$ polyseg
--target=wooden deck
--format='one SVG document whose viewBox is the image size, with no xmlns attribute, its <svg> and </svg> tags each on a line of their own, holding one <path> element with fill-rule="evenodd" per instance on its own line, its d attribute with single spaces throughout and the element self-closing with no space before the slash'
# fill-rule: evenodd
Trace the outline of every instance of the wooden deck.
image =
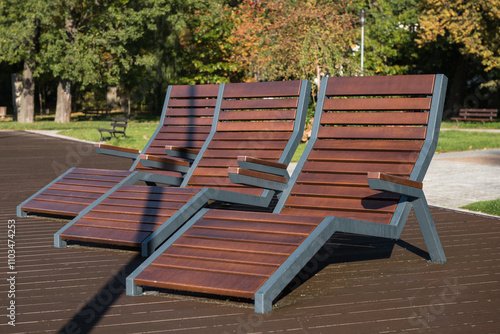
<svg viewBox="0 0 500 334">
<path fill-rule="evenodd" d="M 58 249 L 53 248 L 53 234 L 67 221 L 40 217 L 17 218 L 15 209 L 18 204 L 56 177 L 58 168 L 73 166 L 96 168 L 128 169 L 131 161 L 92 153 L 90 145 L 20 132 L 0 132 L 0 184 L 2 188 L 0 214 L 3 230 L 0 234 L 1 252 L 4 258 L 0 278 L 0 333 L 278 333 L 407 333 L 498 333 L 500 308 L 500 219 L 434 208 L 432 212 L 448 259 L 445 265 L 426 263 L 427 254 L 416 220 L 411 216 L 399 242 L 395 243 L 384 239 L 336 234 L 290 285 L 286 296 L 278 301 L 272 313 L 262 315 L 253 313 L 253 304 L 240 300 L 171 293 L 164 291 L 140 297 L 126 297 L 124 279 L 142 260 L 137 253 L 127 250 L 81 246 Z M 11 276 L 7 267 L 7 225 L 9 220 L 16 221 L 15 250 L 15 299 L 8 298 L 9 285 L 6 279 Z M 16 310 L 15 328 L 7 324 L 6 309 L 10 300 L 15 300 Z"/>
</svg>

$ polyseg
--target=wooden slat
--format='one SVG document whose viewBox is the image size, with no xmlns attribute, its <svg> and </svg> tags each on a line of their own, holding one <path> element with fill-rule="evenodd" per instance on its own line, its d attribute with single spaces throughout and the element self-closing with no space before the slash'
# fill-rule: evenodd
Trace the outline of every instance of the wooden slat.
<svg viewBox="0 0 500 334">
<path fill-rule="evenodd" d="M 234 221 L 238 221 L 255 222 L 291 224 L 295 223 L 316 226 L 322 221 L 315 217 L 305 217 L 303 216 L 299 217 L 291 215 L 287 215 L 283 214 L 277 215 L 267 213 L 251 212 L 239 212 L 237 216 L 232 211 L 218 210 L 211 210 L 204 215 L 205 219 L 227 220 Z"/>
<path fill-rule="evenodd" d="M 267 233 L 260 233 L 250 232 L 240 233 L 231 231 L 219 230 L 215 231 L 204 229 L 200 229 L 194 227 L 184 233 L 185 236 L 193 237 L 209 238 L 216 242 L 220 240 L 235 240 L 249 242 L 258 242 L 279 244 L 288 245 L 298 245 L 303 239 L 303 237 L 294 235 L 273 234 Z"/>
<path fill-rule="evenodd" d="M 173 98 L 188 98 L 193 97 L 204 98 L 217 97 L 220 85 L 216 84 L 206 84 L 204 85 L 176 85 L 172 86 L 170 97 Z"/>
<path fill-rule="evenodd" d="M 288 141 L 255 141 L 251 142 L 245 141 L 238 141 L 212 141 L 210 144 L 210 149 L 223 149 L 228 150 L 233 149 L 237 147 L 244 147 L 251 150 L 278 150 L 282 151 L 286 145 Z"/>
<path fill-rule="evenodd" d="M 424 125 L 428 123 L 429 114 L 424 112 L 414 113 L 407 112 L 403 113 L 395 112 L 390 113 L 380 112 L 373 112 L 371 113 L 325 113 L 321 119 L 321 124 L 346 125 Z"/>
<path fill-rule="evenodd" d="M 84 219 L 80 219 L 74 226 L 84 226 L 89 227 L 102 228 L 122 230 L 136 231 L 147 232 L 152 232 L 158 228 L 161 224 L 160 223 L 156 224 L 148 223 L 129 222 L 106 220 Z"/>
<path fill-rule="evenodd" d="M 298 98 L 286 98 L 284 99 L 280 98 L 278 99 L 256 99 L 234 100 L 223 100 L 221 104 L 221 117 L 227 112 L 223 110 L 238 110 L 259 109 L 293 109 L 297 108 L 298 104 Z M 253 110 L 252 112 L 258 112 L 257 110 Z"/>
<path fill-rule="evenodd" d="M 169 109 L 170 108 L 203 108 L 201 107 L 214 108 L 216 105 L 216 99 L 179 99 L 177 100 L 170 100 L 168 104 Z"/>
<path fill-rule="evenodd" d="M 242 263 L 273 265 L 279 265 L 287 258 L 283 255 L 265 254 L 259 254 L 252 252 L 250 257 L 248 252 L 240 251 L 236 249 L 229 250 L 215 250 L 204 248 L 185 247 L 178 245 L 168 248 L 168 254 L 170 255 L 188 259 L 194 257 L 198 258 L 215 259 L 219 261 L 228 261 Z"/>
<path fill-rule="evenodd" d="M 364 198 L 360 201 L 359 199 L 351 199 L 331 198 L 317 197 L 293 196 L 286 201 L 286 207 L 304 208 L 308 209 L 311 208 L 327 210 L 362 211 L 367 211 L 385 213 L 393 213 L 398 202 L 394 200 L 379 200 Z"/>
<path fill-rule="evenodd" d="M 166 115 L 167 118 L 174 117 L 208 117 L 213 118 L 215 109 L 213 108 L 167 108 Z"/>
<path fill-rule="evenodd" d="M 169 117 L 164 119 L 164 125 L 169 126 L 211 126 L 212 124 L 212 118 L 185 118 Z"/>
<path fill-rule="evenodd" d="M 389 224 L 392 218 L 392 213 L 378 213 L 370 211 L 364 211 L 366 212 L 358 211 L 330 210 L 324 209 L 314 209 L 286 207 L 281 211 L 286 214 L 299 215 L 304 215 L 321 217 L 325 217 L 330 216 L 347 218 L 360 220 L 383 224 Z"/>
<path fill-rule="evenodd" d="M 326 96 L 340 96 L 344 95 L 349 96 L 358 96 L 381 95 L 385 96 L 392 95 L 409 95 L 414 94 L 425 95 L 429 95 L 433 94 L 435 75 L 430 75 L 408 76 L 400 75 L 402 76 L 345 77 L 336 77 L 329 80 L 326 92 Z"/>
<path fill-rule="evenodd" d="M 120 176 L 125 177 L 129 175 L 131 173 L 128 171 L 113 170 L 101 169 L 79 168 L 75 168 L 68 174 L 66 175 L 92 175 L 113 176 Z"/>
<path fill-rule="evenodd" d="M 180 245 L 174 245 L 168 249 L 168 254 L 172 256 L 176 256 L 180 258 L 191 258 L 208 259 L 220 261 L 228 261 L 242 263 L 273 265 L 279 265 L 286 259 L 285 255 L 267 254 L 260 254 L 252 252 L 250 257 L 249 251 L 239 251 L 238 249 L 224 250 L 216 250 L 205 248 L 184 247 Z"/>
<path fill-rule="evenodd" d="M 201 238 L 183 237 L 175 241 L 174 246 L 179 246 L 193 248 L 201 248 L 218 251 L 234 251 L 245 252 L 250 255 L 256 254 L 273 255 L 287 255 L 295 249 L 295 246 L 279 244 L 266 243 L 262 241 L 256 242 L 247 242 L 243 240 L 218 240 L 215 244 L 212 240 L 205 238 Z"/>
<path fill-rule="evenodd" d="M 138 224 L 160 224 L 165 222 L 166 220 L 165 216 L 150 216 L 142 215 L 144 216 L 131 215 L 124 213 L 112 213 L 91 211 L 85 215 L 85 219 L 105 220 L 121 222 L 126 222 Z"/>
<path fill-rule="evenodd" d="M 318 134 L 319 138 L 344 139 L 350 139 L 354 138 L 363 139 L 393 139 L 397 140 L 418 139 L 425 139 L 426 129 L 425 127 L 335 127 L 333 131 L 327 127 L 320 127 Z"/>
<path fill-rule="evenodd" d="M 209 273 L 205 272 L 202 276 L 193 270 L 171 269 L 167 270 L 157 267 L 148 267 L 134 280 L 136 284 L 153 286 L 163 288 L 178 290 L 186 290 L 201 293 L 208 293 L 233 296 L 247 298 L 252 298 L 254 291 L 256 291 L 264 281 L 263 277 L 250 276 L 235 274 L 231 275 L 227 274 Z"/>
<path fill-rule="evenodd" d="M 22 210 L 28 212 L 34 212 L 55 215 L 70 216 L 74 217 L 88 205 L 74 204 L 56 203 L 52 202 L 36 201 L 33 200 L 22 206 Z"/>
<path fill-rule="evenodd" d="M 411 180 L 406 179 L 392 175 L 387 174 L 379 172 L 372 172 L 368 173 L 368 179 L 377 179 L 394 183 L 420 189 L 424 188 L 422 182 L 419 182 Z"/>
<path fill-rule="evenodd" d="M 102 201 L 96 210 L 102 210 L 104 205 L 109 206 L 118 206 L 125 211 L 131 208 L 144 208 L 145 210 L 150 209 L 178 209 L 183 206 L 186 202 L 164 201 L 159 201 L 146 199 L 142 200 L 136 199 L 122 199 L 110 198 L 108 197 Z"/>
<path fill-rule="evenodd" d="M 253 110 L 248 112 L 236 111 L 221 111 L 219 118 L 219 120 L 224 121 L 246 121 L 253 120 L 257 121 L 262 120 L 294 120 L 296 112 L 295 110 Z"/>
<path fill-rule="evenodd" d="M 270 97 L 287 97 L 298 96 L 300 91 L 301 81 L 297 80 L 295 81 L 269 82 L 247 83 L 233 83 L 225 85 L 223 95 L 224 99 L 233 98 L 247 98 Z"/>
<path fill-rule="evenodd" d="M 309 161 L 338 161 L 359 162 L 382 162 L 405 163 L 414 163 L 416 160 L 419 154 L 418 152 L 403 152 L 391 151 L 387 152 L 383 151 L 376 152 L 370 151 L 338 151 L 314 150 L 309 155 Z"/>
<path fill-rule="evenodd" d="M 256 131 L 293 131 L 294 123 L 285 121 L 267 121 L 263 122 L 237 122 L 217 123 L 217 131 L 224 132 L 233 132 Z"/>
<path fill-rule="evenodd" d="M 419 140 L 357 140 L 342 139 L 338 140 L 332 139 L 329 140 L 325 139 L 319 139 L 315 142 L 314 149 L 345 150 L 369 150 L 376 151 L 380 150 L 391 151 L 420 151 L 423 145 L 423 141 Z"/>
<path fill-rule="evenodd" d="M 123 230 L 101 228 L 72 225 L 61 234 L 61 237 L 66 240 L 71 240 L 87 242 L 104 243 L 114 245 L 119 245 L 133 247 L 137 248 L 140 244 L 151 233 L 146 232 Z"/>
<path fill-rule="evenodd" d="M 201 219 L 195 223 L 196 228 L 202 228 L 220 230 L 248 232 L 261 232 L 296 235 L 307 235 L 312 232 L 315 226 L 314 225 L 300 224 L 286 224 L 281 222 L 277 223 L 272 222 L 238 221 L 230 220 Z"/>
<path fill-rule="evenodd" d="M 228 158 L 235 159 L 239 156 L 244 155 L 256 157 L 263 159 L 273 159 L 278 160 L 282 153 L 282 150 L 274 150 L 265 148 L 261 150 L 249 149 L 222 150 L 214 149 L 207 149 L 203 155 L 203 158 L 219 158 L 226 159 Z"/>
<path fill-rule="evenodd" d="M 303 172 L 313 172 L 336 173 L 361 174 L 365 174 L 369 172 L 377 171 L 399 175 L 409 175 L 413 169 L 413 164 L 407 163 L 406 164 L 400 163 L 396 164 L 390 163 L 364 162 L 360 163 L 346 162 L 335 162 L 307 161 L 302 169 Z"/>
<path fill-rule="evenodd" d="M 205 272 L 213 272 L 233 274 L 237 274 L 266 277 L 271 274 L 276 270 L 276 266 L 263 265 L 257 264 L 251 264 L 233 263 L 226 261 L 217 261 L 205 259 L 201 259 L 193 258 L 189 259 L 172 256 L 168 254 L 164 254 L 153 262 L 152 266 L 156 266 L 164 268 L 173 268 L 195 270 Z"/>
<path fill-rule="evenodd" d="M 368 197 L 374 199 L 399 199 L 399 195 L 392 193 L 373 190 L 368 187 L 339 186 L 316 185 L 298 184 L 293 187 L 291 194 L 293 196 L 301 195 L 305 196 L 328 197 L 351 198 L 363 199 Z"/>
<path fill-rule="evenodd" d="M 213 138 L 213 141 L 225 140 L 230 141 L 273 141 L 271 140 L 281 141 L 285 140 L 288 141 L 291 135 L 289 132 L 261 132 L 251 131 L 246 133 L 236 132 L 228 132 L 216 133 Z"/>
<path fill-rule="evenodd" d="M 351 111 L 369 110 L 373 111 L 378 110 L 396 110 L 400 111 L 407 110 L 430 110 L 431 100 L 429 96 L 424 98 L 362 98 L 340 99 L 327 99 L 324 101 L 323 110 L 328 111 L 334 110 L 339 111 L 346 111 L 353 110 Z"/>
</svg>

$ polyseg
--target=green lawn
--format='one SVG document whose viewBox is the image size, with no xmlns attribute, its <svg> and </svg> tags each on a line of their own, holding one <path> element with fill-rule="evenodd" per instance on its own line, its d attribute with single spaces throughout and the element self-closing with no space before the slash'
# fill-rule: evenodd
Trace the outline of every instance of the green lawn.
<svg viewBox="0 0 500 334">
<path fill-rule="evenodd" d="M 500 133 L 494 133 L 470 131 L 458 131 L 455 122 L 443 122 L 442 128 L 447 130 L 441 130 L 437 148 L 437 152 L 447 152 L 491 148 L 500 148 Z M 102 119 L 104 120 L 82 121 L 74 121 L 67 123 L 56 123 L 51 120 L 39 120 L 34 123 L 28 124 L 22 124 L 10 121 L 0 121 L 0 129 L 25 130 L 29 129 L 38 130 L 60 130 L 61 134 L 77 138 L 95 142 L 99 141 L 100 135 L 96 128 L 109 128 L 110 119 Z M 123 139 L 121 135 L 106 142 L 112 145 L 141 149 L 147 142 L 156 129 L 159 119 L 158 117 L 155 118 L 146 118 L 130 121 L 126 132 L 128 137 Z M 481 129 L 500 128 L 500 122 L 494 122 L 488 123 L 483 127 L 480 122 L 460 122 L 460 129 L 472 128 L 480 130 Z M 301 143 L 298 148 L 294 156 L 292 161 L 298 161 L 305 147 L 306 143 Z"/>
<path fill-rule="evenodd" d="M 488 201 L 482 201 L 474 203 L 472 203 L 462 207 L 462 208 L 467 209 L 473 211 L 489 214 L 493 215 L 500 216 L 500 197 L 499 199 Z"/>
</svg>

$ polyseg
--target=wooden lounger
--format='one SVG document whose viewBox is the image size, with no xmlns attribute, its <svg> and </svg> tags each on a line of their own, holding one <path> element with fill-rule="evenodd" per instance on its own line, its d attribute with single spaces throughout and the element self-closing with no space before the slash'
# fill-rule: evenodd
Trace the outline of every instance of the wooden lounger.
<svg viewBox="0 0 500 334">
<path fill-rule="evenodd" d="M 273 302 L 287 285 L 336 231 L 398 239 L 412 206 L 415 212 L 432 261 L 445 263 L 446 259 L 422 190 L 422 181 L 436 147 L 443 107 L 447 79 L 442 75 L 420 75 L 416 76 L 329 78 L 322 81 L 311 139 L 289 181 L 265 178 L 253 175 L 243 166 L 232 170 L 232 179 L 240 183 L 283 190 L 273 213 L 256 213 L 205 209 L 198 213 L 127 278 L 127 295 L 141 295 L 142 286 L 255 299 L 255 311 L 261 313 L 272 311 Z"/>
<path fill-rule="evenodd" d="M 154 187 L 123 185 L 117 188 L 106 197 L 102 197 L 84 210 L 78 216 L 55 235 L 55 247 L 64 247 L 67 240 L 80 241 L 128 246 L 142 249 L 144 255 L 149 254 L 179 227 L 175 223 L 162 226 L 168 220 L 181 223 L 212 201 L 218 204 L 226 202 L 265 207 L 269 205 L 274 195 L 273 191 L 232 183 L 228 176 L 228 167 L 238 167 L 237 157 L 241 155 L 250 155 L 264 161 L 264 170 L 271 169 L 287 179 L 288 174 L 282 170 L 290 161 L 302 135 L 310 92 L 310 82 L 305 81 L 246 83 L 224 84 L 218 121 L 201 152 L 184 178 L 180 187 Z M 252 169 L 252 161 L 246 163 Z"/>
<path fill-rule="evenodd" d="M 167 180 L 178 180 L 189 169 L 191 161 L 195 159 L 209 134 L 212 125 L 217 99 L 220 89 L 220 85 L 199 85 L 195 86 L 181 85 L 179 86 L 170 86 L 167 92 L 161 119 L 158 127 L 153 135 L 142 151 L 112 146 L 104 144 L 95 144 L 96 151 L 100 153 L 133 159 L 134 161 L 129 171 L 120 171 L 100 169 L 78 168 L 71 168 L 17 207 L 19 217 L 29 214 L 44 214 L 62 216 L 75 217 L 86 207 L 119 183 L 124 182 L 133 175 L 138 180 L 146 180 L 150 182 L 161 182 Z M 135 172 L 142 172 L 139 176 Z"/>
</svg>

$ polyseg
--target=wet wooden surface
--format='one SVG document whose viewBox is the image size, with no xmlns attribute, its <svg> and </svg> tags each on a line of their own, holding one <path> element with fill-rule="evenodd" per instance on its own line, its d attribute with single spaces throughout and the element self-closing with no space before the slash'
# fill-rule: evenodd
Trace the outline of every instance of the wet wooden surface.
<svg viewBox="0 0 500 334">
<path fill-rule="evenodd" d="M 410 216 L 400 241 L 336 234 L 290 285 L 286 295 L 277 302 L 272 313 L 261 315 L 253 313 L 253 305 L 246 300 L 230 300 L 197 295 L 176 294 L 169 291 L 138 297 L 125 297 L 124 278 L 143 261 L 137 253 L 123 249 L 74 246 L 64 249 L 53 249 L 53 235 L 67 221 L 39 217 L 17 218 L 15 210 L 18 204 L 56 177 L 60 166 L 90 168 L 128 169 L 131 160 L 96 155 L 90 145 L 20 132 L 0 132 L 0 174 L 1 196 L 0 217 L 1 225 L 0 240 L 3 262 L 0 274 L 0 333 L 284 333 L 498 333 L 500 305 L 500 219 L 491 218 L 436 208 L 431 209 L 448 259 L 447 264 L 430 264 L 426 262 L 425 246 L 414 216 Z M 8 326 L 6 316 L 8 299 L 7 226 L 9 220 L 15 220 L 16 280 L 16 327 Z"/>
</svg>

